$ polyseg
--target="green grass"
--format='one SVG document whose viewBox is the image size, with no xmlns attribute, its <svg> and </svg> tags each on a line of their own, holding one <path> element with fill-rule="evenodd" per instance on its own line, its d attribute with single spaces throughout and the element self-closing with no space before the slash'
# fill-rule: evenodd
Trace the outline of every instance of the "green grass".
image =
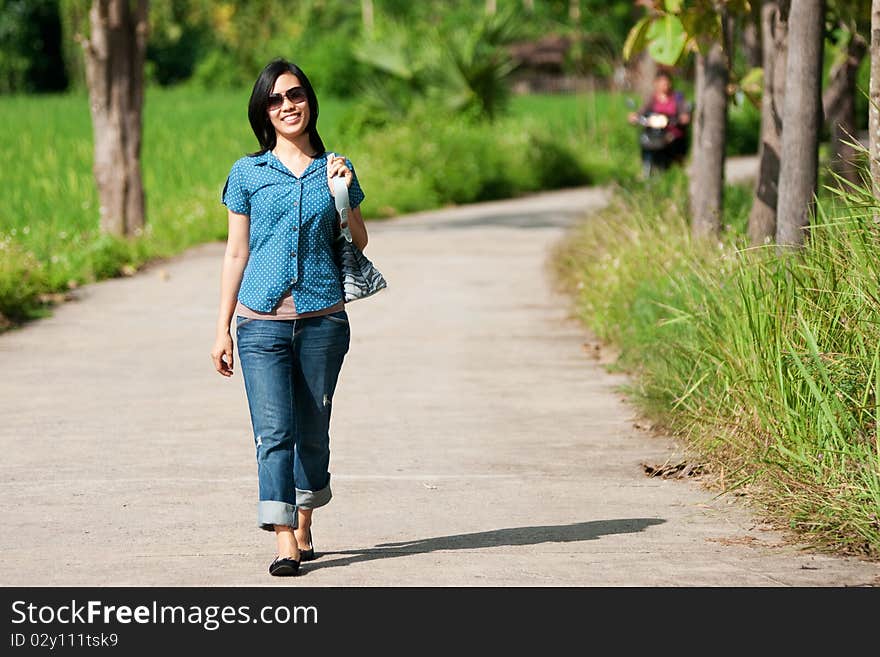
<svg viewBox="0 0 880 657">
<path fill-rule="evenodd" d="M 98 199 L 92 174 L 92 147 L 91 126 L 86 97 L 78 95 L 4 97 L 0 101 L 0 132 L 0 168 L 2 172 L 0 234 L 11 238 L 43 262 L 53 285 L 63 282 L 59 277 L 74 275 L 82 269 L 76 261 L 95 257 L 94 251 L 108 248 L 97 235 Z M 230 163 L 245 152 L 256 148 L 246 117 L 247 93 L 214 92 L 203 94 L 191 91 L 150 89 L 145 104 L 143 151 L 143 171 L 148 207 L 148 250 L 154 255 L 166 255 L 206 239 L 222 239 L 226 219 L 218 200 Z M 321 121 L 332 129 L 342 109 L 338 103 L 322 108 Z"/>
<path fill-rule="evenodd" d="M 798 532 L 816 546 L 880 558 L 880 440 L 876 426 L 880 409 L 880 268 L 877 264 L 880 231 L 869 217 L 877 202 L 855 189 L 849 198 L 823 194 L 808 246 L 800 253 L 777 257 L 774 246 L 749 248 L 744 237 L 748 190 L 728 190 L 727 229 L 717 243 L 693 243 L 686 214 L 686 180 L 675 172 L 661 180 L 617 194 L 611 205 L 581 225 L 559 251 L 555 260 L 560 278 L 575 294 L 578 312 L 599 337 L 619 347 L 617 367 L 635 375 L 628 390 L 636 403 L 662 426 L 686 440 L 698 458 L 710 466 L 722 489 L 748 491 L 763 505 L 769 518 Z"/>
<path fill-rule="evenodd" d="M 603 92 L 590 94 L 517 96 L 512 99 L 510 111 L 514 117 L 538 119 L 551 134 L 562 136 L 576 148 L 577 156 L 596 183 L 615 181 L 624 182 L 634 180 L 638 170 L 638 130 L 626 123 L 626 117 L 631 110 L 626 104 L 626 98 L 637 99 L 635 95 L 612 94 Z"/>
<path fill-rule="evenodd" d="M 84 95 L 0 96 L 0 241 L 4 261 L 0 271 L 0 319 L 17 321 L 44 314 L 46 294 L 114 275 L 157 257 L 172 255 L 200 242 L 225 239 L 226 217 L 218 198 L 232 161 L 258 148 L 245 115 L 249 91 L 200 90 L 189 87 L 148 89 L 145 106 L 142 164 L 147 201 L 147 227 L 137 240 L 120 240 L 98 234 L 98 201 L 92 173 L 92 141 L 87 99 Z M 516 195 L 535 190 L 633 177 L 637 170 L 635 132 L 621 120 L 626 115 L 622 98 L 600 93 L 592 95 L 514 97 L 509 114 L 491 125 L 470 123 L 453 116 L 427 115 L 387 128 L 354 135 L 343 127 L 351 103 L 329 98 L 321 103 L 319 129 L 328 148 L 347 155 L 354 162 L 367 196 L 363 214 L 373 218 L 458 203 Z M 27 272 L 27 284 L 19 284 L 23 272 Z"/>
</svg>

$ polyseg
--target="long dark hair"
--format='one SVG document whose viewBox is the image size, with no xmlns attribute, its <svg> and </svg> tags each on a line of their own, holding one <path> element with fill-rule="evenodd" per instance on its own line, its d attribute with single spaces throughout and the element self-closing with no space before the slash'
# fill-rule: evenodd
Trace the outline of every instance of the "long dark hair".
<svg viewBox="0 0 880 657">
<path fill-rule="evenodd" d="M 325 147 L 316 127 L 319 113 L 318 102 L 313 87 L 305 74 L 297 65 L 281 58 L 277 58 L 267 64 L 258 77 L 254 85 L 248 107 L 248 115 L 250 123 L 262 149 L 251 155 L 260 155 L 274 148 L 276 144 L 277 136 L 268 114 L 268 98 L 279 76 L 286 72 L 290 72 L 298 78 L 306 94 L 310 113 L 310 117 L 306 129 L 312 147 L 318 156 L 325 152 Z"/>
</svg>

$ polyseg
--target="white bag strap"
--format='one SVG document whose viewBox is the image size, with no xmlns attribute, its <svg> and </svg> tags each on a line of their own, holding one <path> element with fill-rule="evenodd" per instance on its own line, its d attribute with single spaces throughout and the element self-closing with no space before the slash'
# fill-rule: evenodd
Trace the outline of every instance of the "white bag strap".
<svg viewBox="0 0 880 657">
<path fill-rule="evenodd" d="M 340 223 L 342 235 L 348 242 L 352 242 L 352 238 L 348 220 L 350 209 L 350 203 L 348 189 L 345 179 L 341 176 L 335 176 L 329 180 L 332 187 L 336 209 L 340 217 Z M 328 153 L 327 161 L 336 156 L 334 153 Z"/>
</svg>

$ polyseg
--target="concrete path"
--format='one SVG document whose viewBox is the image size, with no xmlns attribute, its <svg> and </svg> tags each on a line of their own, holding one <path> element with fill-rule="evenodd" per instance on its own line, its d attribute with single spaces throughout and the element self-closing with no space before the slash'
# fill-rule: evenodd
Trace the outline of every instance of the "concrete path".
<svg viewBox="0 0 880 657">
<path fill-rule="evenodd" d="M 320 555 L 297 580 L 269 578 L 265 570 L 274 553 L 273 536 L 256 528 L 256 476 L 253 442 L 240 371 L 229 381 L 212 372 L 210 357 L 223 244 L 208 244 L 130 277 L 88 286 L 49 318 L 0 337 L 0 491 L 0 585 L 830 585 L 879 583 L 880 565 L 801 552 L 754 523 L 745 507 L 726 498 L 716 500 L 696 483 L 645 478 L 640 462 L 662 463 L 676 447 L 636 427 L 636 415 L 616 389 L 624 376 L 608 374 L 583 348 L 590 336 L 567 314 L 568 300 L 552 293 L 545 267 L 548 250 L 574 217 L 605 202 L 603 191 L 586 189 L 410 216 L 371 226 L 370 254 L 391 285 L 375 298 L 351 304 L 352 342 L 336 397 L 332 433 L 333 502 L 317 513 L 313 537 Z"/>
</svg>

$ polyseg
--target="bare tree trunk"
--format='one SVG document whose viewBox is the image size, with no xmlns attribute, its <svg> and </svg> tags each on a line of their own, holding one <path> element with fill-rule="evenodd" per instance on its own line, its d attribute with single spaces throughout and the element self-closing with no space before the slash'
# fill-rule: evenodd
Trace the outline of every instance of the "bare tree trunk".
<svg viewBox="0 0 880 657">
<path fill-rule="evenodd" d="M 569 17 L 572 22 L 576 23 L 580 22 L 581 14 L 580 0 L 569 0 Z"/>
<path fill-rule="evenodd" d="M 488 15 L 494 15 L 497 10 L 497 0 L 486 0 L 485 5 L 485 13 Z"/>
<path fill-rule="evenodd" d="M 788 22 L 789 0 L 765 0 L 761 7 L 762 35 L 762 50 L 764 81 L 761 111 L 761 138 L 759 146 L 759 170 L 756 182 L 755 195 L 748 222 L 748 234 L 752 245 L 760 245 L 775 240 L 776 230 L 776 214 L 780 163 L 783 105 L 787 51 Z"/>
<path fill-rule="evenodd" d="M 102 231 L 117 235 L 133 236 L 142 232 L 145 216 L 145 203 L 140 162 L 144 84 L 144 65 L 148 28 L 148 0 L 94 0 L 89 14 L 91 35 L 88 40 L 83 40 L 87 80 L 94 133 L 95 153 L 94 169 L 100 200 L 100 223 Z"/>
<path fill-rule="evenodd" d="M 782 151 L 777 212 L 777 224 L 776 241 L 780 248 L 791 246 L 798 247 L 804 244 L 815 200 L 818 170 L 818 140 L 822 117 L 821 94 L 824 17 L 824 0 L 798 0 L 792 3 L 789 18 L 789 39 L 784 106 L 784 130 L 782 136 Z"/>
<path fill-rule="evenodd" d="M 695 192 L 695 172 L 700 164 L 701 154 L 700 147 L 704 123 L 702 119 L 703 102 L 705 83 L 705 58 L 698 50 L 695 55 L 694 66 L 694 108 L 692 114 L 692 136 L 691 159 L 689 174 L 689 202 L 693 205 L 693 196 Z"/>
<path fill-rule="evenodd" d="M 361 0 L 362 20 L 365 32 L 370 33 L 374 30 L 374 9 L 372 0 Z"/>
<path fill-rule="evenodd" d="M 859 173 L 856 164 L 857 150 L 847 142 L 855 140 L 855 100 L 857 71 L 867 51 L 867 41 L 860 35 L 853 32 L 847 45 L 844 55 L 832 68 L 829 75 L 828 87 L 823 96 L 823 111 L 831 133 L 831 168 L 844 179 L 854 183 L 859 183 Z"/>
<path fill-rule="evenodd" d="M 871 14 L 870 73 L 869 106 L 869 135 L 870 169 L 874 198 L 880 200 L 880 0 L 872 0 Z M 874 221 L 880 221 L 880 217 L 875 212 Z"/>
<path fill-rule="evenodd" d="M 690 200 L 692 223 L 692 235 L 696 238 L 716 237 L 720 234 L 723 197 L 726 133 L 728 100 L 727 96 L 728 68 L 726 53 L 722 43 L 714 43 L 705 56 L 697 54 L 697 105 L 693 133 L 694 143 L 690 182 Z"/>
</svg>

